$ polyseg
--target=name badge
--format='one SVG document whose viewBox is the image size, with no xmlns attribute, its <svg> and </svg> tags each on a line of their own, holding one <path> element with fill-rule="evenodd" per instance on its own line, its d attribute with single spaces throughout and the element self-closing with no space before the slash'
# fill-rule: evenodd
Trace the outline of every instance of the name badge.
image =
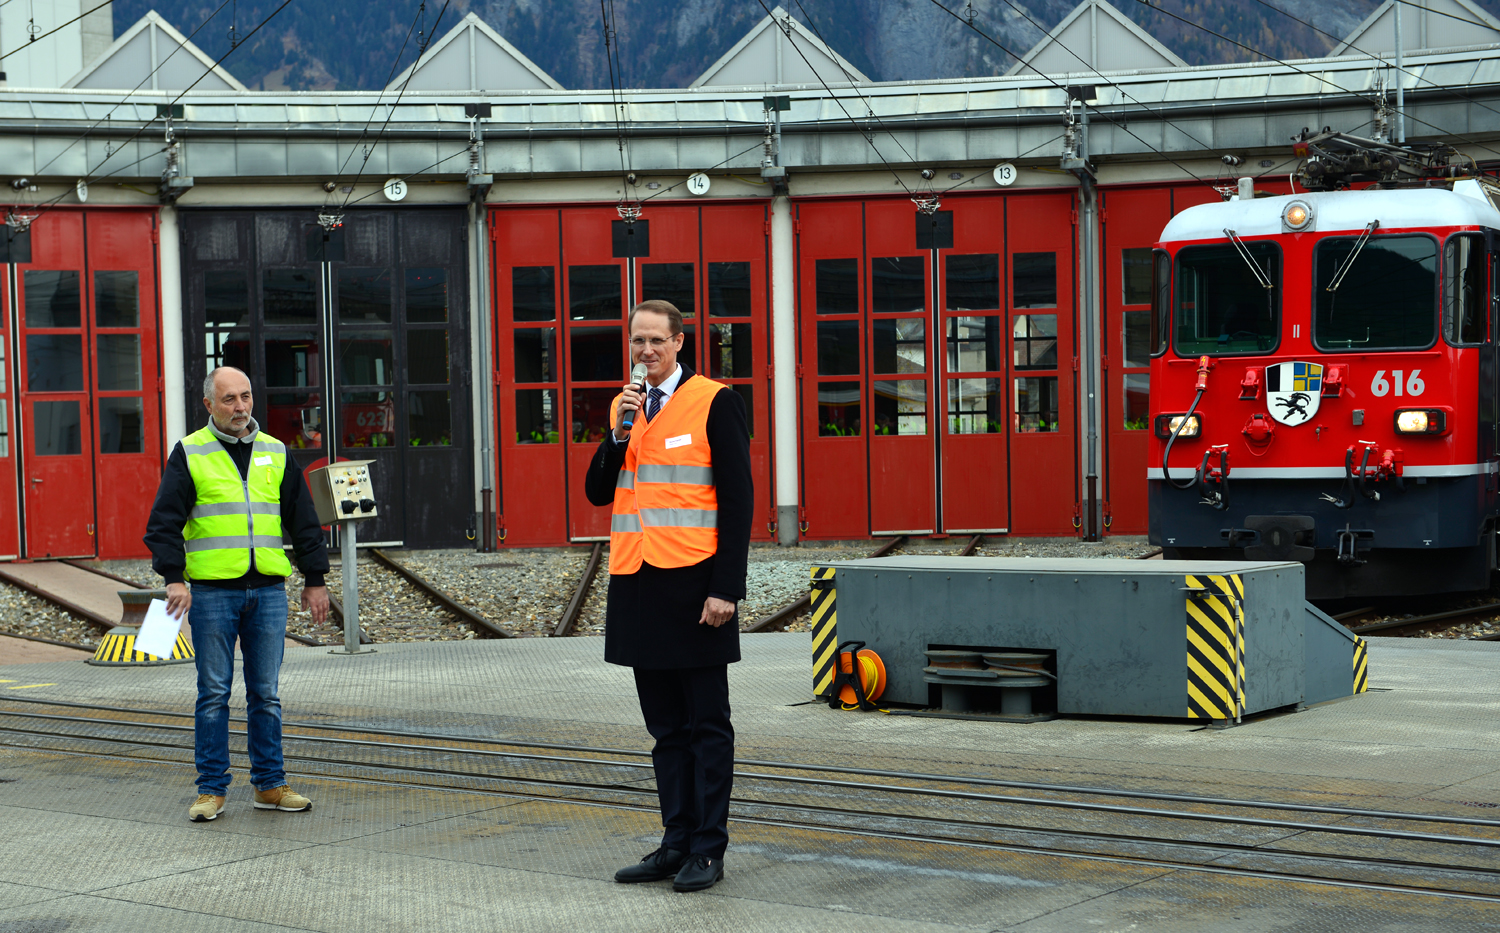
<svg viewBox="0 0 1500 933">
<path fill-rule="evenodd" d="M 690 433 L 665 439 L 665 449 L 671 449 L 684 446 L 688 446 L 693 442 Z"/>
<path fill-rule="evenodd" d="M 261 456 L 255 457 L 253 461 L 254 465 L 265 466 L 272 464 L 273 460 L 272 455 L 265 455 Z"/>
</svg>

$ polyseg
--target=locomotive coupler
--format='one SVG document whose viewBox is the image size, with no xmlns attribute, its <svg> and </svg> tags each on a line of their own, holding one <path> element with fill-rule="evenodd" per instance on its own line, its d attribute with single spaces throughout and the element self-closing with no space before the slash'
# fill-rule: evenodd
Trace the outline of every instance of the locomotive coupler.
<svg viewBox="0 0 1500 933">
<path fill-rule="evenodd" d="M 1201 497 L 1200 504 L 1210 505 L 1217 510 L 1226 510 L 1228 505 L 1228 477 L 1230 472 L 1228 448 L 1227 444 L 1211 446 L 1205 453 L 1197 473 L 1197 484 Z M 1210 467 L 1210 461 L 1217 457 L 1217 464 Z"/>
<path fill-rule="evenodd" d="M 1352 529 L 1346 522 L 1346 528 L 1336 532 L 1337 538 L 1337 561 L 1340 565 L 1351 566 L 1365 564 L 1365 560 L 1359 559 L 1359 544 L 1361 540 L 1373 540 L 1375 531 L 1367 529 Z"/>
</svg>

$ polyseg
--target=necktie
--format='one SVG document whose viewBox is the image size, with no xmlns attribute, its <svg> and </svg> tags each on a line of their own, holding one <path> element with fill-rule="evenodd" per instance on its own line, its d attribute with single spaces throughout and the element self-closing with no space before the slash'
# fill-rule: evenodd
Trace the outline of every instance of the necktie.
<svg viewBox="0 0 1500 933">
<path fill-rule="evenodd" d="M 645 413 L 647 421 L 650 422 L 658 414 L 664 393 L 662 390 L 656 387 L 651 387 L 648 393 L 648 399 Z"/>
</svg>

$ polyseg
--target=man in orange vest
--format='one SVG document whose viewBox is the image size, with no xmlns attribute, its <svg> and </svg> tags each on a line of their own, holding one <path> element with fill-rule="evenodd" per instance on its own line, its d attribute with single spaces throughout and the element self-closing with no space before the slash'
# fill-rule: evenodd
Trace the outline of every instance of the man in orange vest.
<svg viewBox="0 0 1500 933">
<path fill-rule="evenodd" d="M 616 882 L 635 883 L 673 879 L 675 891 L 702 891 L 722 879 L 734 752 L 726 666 L 740 659 L 736 602 L 744 597 L 753 494 L 745 403 L 735 390 L 694 373 L 676 362 L 684 341 L 681 312 L 669 302 L 651 299 L 634 307 L 629 318 L 631 363 L 646 366 L 645 386 L 626 385 L 612 406 L 613 431 L 602 441 L 585 477 L 586 495 L 594 505 L 612 505 L 605 660 L 633 668 L 644 721 L 655 742 L 653 757 L 664 831 L 660 846 L 638 863 L 616 872 Z"/>
</svg>

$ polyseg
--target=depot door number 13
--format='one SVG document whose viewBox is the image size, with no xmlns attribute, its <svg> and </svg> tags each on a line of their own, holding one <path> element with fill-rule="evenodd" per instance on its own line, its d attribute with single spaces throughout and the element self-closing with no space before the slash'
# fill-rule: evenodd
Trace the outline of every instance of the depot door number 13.
<svg viewBox="0 0 1500 933">
<path fill-rule="evenodd" d="M 1392 379 L 1387 381 L 1385 370 L 1378 370 L 1375 375 L 1370 386 L 1371 393 L 1377 397 L 1384 397 L 1394 388 L 1394 395 L 1400 398 L 1404 394 L 1408 396 L 1420 396 L 1425 390 L 1425 383 L 1420 377 L 1420 370 L 1412 370 L 1405 380 L 1403 394 L 1403 370 L 1391 370 Z"/>
</svg>

